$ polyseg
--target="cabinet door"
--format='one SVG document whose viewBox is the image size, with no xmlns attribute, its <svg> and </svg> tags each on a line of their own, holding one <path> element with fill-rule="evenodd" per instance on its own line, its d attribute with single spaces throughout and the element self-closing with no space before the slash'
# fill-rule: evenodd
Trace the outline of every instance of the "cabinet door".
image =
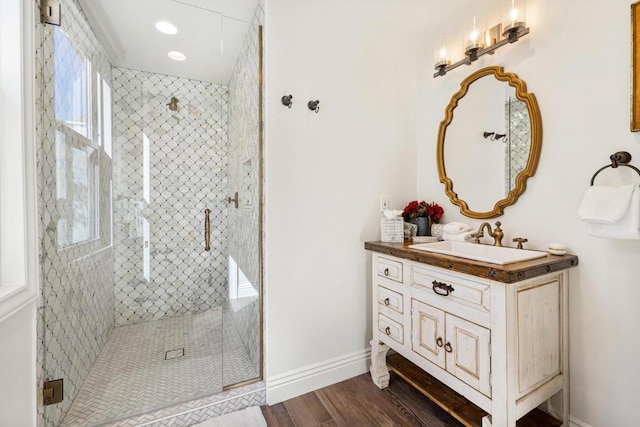
<svg viewBox="0 0 640 427">
<path fill-rule="evenodd" d="M 490 330 L 452 315 L 446 313 L 446 341 L 445 345 L 446 357 L 446 370 L 456 377 L 478 390 L 487 396 L 491 398 L 490 377 Z"/>
<path fill-rule="evenodd" d="M 445 313 L 438 309 L 414 299 L 412 299 L 412 350 L 423 357 L 442 368 L 445 368 L 445 353 L 443 347 L 445 336 Z"/>
</svg>

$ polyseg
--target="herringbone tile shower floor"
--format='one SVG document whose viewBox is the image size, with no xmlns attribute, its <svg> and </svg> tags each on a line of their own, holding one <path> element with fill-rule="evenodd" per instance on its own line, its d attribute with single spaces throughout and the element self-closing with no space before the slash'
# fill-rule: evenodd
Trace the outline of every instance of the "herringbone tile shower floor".
<svg viewBox="0 0 640 427">
<path fill-rule="evenodd" d="M 223 309 L 218 308 L 202 313 L 115 328 L 64 420 L 61 426 L 92 426 L 148 412 L 169 405 L 219 393 L 224 386 L 258 376 L 232 322 L 225 314 L 223 319 Z"/>
</svg>

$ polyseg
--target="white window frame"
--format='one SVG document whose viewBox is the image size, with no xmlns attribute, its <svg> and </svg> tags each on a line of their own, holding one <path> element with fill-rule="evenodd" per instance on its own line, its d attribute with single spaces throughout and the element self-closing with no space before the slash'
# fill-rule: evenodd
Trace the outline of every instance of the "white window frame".
<svg viewBox="0 0 640 427">
<path fill-rule="evenodd" d="M 110 89 L 107 98 L 111 102 L 111 92 L 110 85 L 94 67 L 89 57 L 64 30 L 60 28 L 60 33 L 75 52 L 86 63 L 87 97 L 88 116 L 87 125 L 87 135 L 83 134 L 67 122 L 54 114 L 56 131 L 64 135 L 67 146 L 80 150 L 95 150 L 95 156 L 90 167 L 98 167 L 107 166 L 111 169 L 112 128 L 105 129 L 105 121 L 111 127 L 111 116 L 106 121 L 104 115 L 111 112 L 111 105 L 105 110 L 105 85 Z M 112 188 L 103 180 L 102 170 L 99 171 L 97 185 L 93 189 L 98 201 L 91 215 L 97 224 L 97 234 L 76 242 L 63 242 L 56 235 L 56 247 L 59 252 L 64 252 L 72 259 L 79 259 L 87 255 L 107 248 L 112 245 L 113 237 L 112 214 L 111 210 Z"/>
<path fill-rule="evenodd" d="M 27 0 L 0 0 L 0 321 L 37 297 L 38 258 L 36 163 L 35 158 L 36 149 L 34 113 L 35 107 L 34 88 L 35 84 L 34 55 L 35 2 Z"/>
</svg>

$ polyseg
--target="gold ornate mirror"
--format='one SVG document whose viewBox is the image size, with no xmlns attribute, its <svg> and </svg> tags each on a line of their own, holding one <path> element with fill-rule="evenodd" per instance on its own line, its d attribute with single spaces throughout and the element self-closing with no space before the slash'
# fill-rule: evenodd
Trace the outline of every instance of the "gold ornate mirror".
<svg viewBox="0 0 640 427">
<path fill-rule="evenodd" d="M 535 96 L 527 91 L 526 84 L 514 73 L 505 73 L 502 67 L 493 66 L 481 69 L 472 74 L 463 81 L 459 91 L 453 95 L 445 111 L 445 118 L 440 124 L 437 148 L 437 158 L 439 177 L 451 202 L 459 207 L 462 214 L 470 218 L 485 219 L 502 215 L 505 207 L 514 204 L 526 188 L 526 180 L 535 174 L 542 146 L 542 126 L 540 112 Z"/>
</svg>

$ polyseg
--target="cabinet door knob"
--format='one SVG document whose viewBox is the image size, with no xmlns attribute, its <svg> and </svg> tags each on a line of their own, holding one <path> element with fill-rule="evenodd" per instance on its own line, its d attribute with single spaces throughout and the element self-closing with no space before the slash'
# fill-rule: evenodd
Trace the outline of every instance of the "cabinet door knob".
<svg viewBox="0 0 640 427">
<path fill-rule="evenodd" d="M 390 305 L 390 301 L 389 298 L 385 298 L 384 301 L 385 306 L 389 306 Z"/>
<path fill-rule="evenodd" d="M 435 293 L 442 296 L 448 296 L 451 292 L 455 291 L 454 290 L 453 286 L 450 285 L 445 283 L 434 280 L 432 283 L 432 288 Z M 444 291 L 444 292 L 437 290 L 440 289 Z"/>
<path fill-rule="evenodd" d="M 449 353 L 452 353 L 453 350 L 451 345 L 450 342 L 447 342 L 444 346 L 445 351 Z"/>
<path fill-rule="evenodd" d="M 385 329 L 385 331 L 386 335 L 390 335 L 391 333 L 390 327 L 387 326 Z"/>
<path fill-rule="evenodd" d="M 443 341 L 442 337 L 438 337 L 436 341 L 437 346 L 439 347 L 443 347 Z"/>
<path fill-rule="evenodd" d="M 385 276 L 389 276 L 389 269 L 387 268 L 385 268 L 384 273 Z"/>
</svg>

